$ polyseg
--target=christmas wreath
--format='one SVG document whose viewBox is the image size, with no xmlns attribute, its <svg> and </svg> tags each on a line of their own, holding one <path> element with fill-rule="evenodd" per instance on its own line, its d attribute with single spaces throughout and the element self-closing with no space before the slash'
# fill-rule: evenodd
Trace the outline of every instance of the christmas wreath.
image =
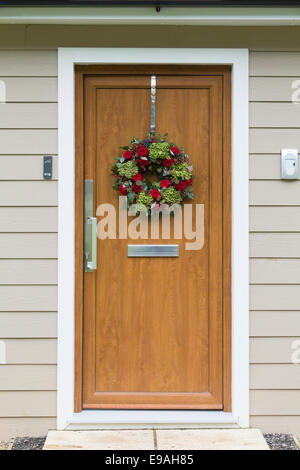
<svg viewBox="0 0 300 470">
<path fill-rule="evenodd" d="M 141 141 L 133 137 L 129 145 L 130 146 L 120 147 L 123 151 L 122 156 L 115 158 L 116 162 L 112 168 L 112 172 L 115 180 L 112 188 L 116 190 L 123 196 L 127 196 L 128 208 L 135 204 L 137 212 L 143 212 L 147 211 L 150 215 L 151 210 L 163 209 L 172 210 L 173 204 L 181 204 L 185 198 L 193 199 L 192 178 L 192 167 L 190 163 L 189 156 L 185 154 L 183 148 L 178 147 L 172 142 L 168 142 L 166 133 L 163 137 L 157 134 L 153 135 L 149 134 L 149 137 Z"/>
</svg>

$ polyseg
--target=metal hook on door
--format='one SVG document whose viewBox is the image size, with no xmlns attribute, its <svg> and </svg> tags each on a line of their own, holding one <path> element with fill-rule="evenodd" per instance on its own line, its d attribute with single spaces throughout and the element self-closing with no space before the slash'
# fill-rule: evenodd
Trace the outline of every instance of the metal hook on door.
<svg viewBox="0 0 300 470">
<path fill-rule="evenodd" d="M 156 118 L 156 77 L 157 76 L 153 75 L 151 77 L 151 119 L 150 132 L 151 134 L 155 134 L 155 130 L 156 126 L 155 122 Z"/>
</svg>

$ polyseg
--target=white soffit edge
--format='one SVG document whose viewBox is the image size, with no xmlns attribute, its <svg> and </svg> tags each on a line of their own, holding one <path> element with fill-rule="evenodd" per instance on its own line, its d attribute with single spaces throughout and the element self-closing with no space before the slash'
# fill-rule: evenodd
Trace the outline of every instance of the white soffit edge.
<svg viewBox="0 0 300 470">
<path fill-rule="evenodd" d="M 300 24 L 300 8 L 284 7 L 278 8 L 248 7 L 233 8 L 229 7 L 225 8 L 185 7 L 162 7 L 159 13 L 154 7 L 139 7 L 134 7 L 13 7 L 0 7 L 0 24 L 79 24 L 136 24 L 163 25 L 264 25 L 272 26 L 277 25 L 295 25 Z"/>
</svg>

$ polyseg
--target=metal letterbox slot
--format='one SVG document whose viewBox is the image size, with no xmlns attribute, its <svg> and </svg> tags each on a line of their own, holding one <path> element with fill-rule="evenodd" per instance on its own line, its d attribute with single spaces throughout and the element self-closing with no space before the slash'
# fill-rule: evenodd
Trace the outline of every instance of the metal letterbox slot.
<svg viewBox="0 0 300 470">
<path fill-rule="evenodd" d="M 173 245 L 169 244 L 161 245 L 150 245 L 144 244 L 146 245 L 128 245 L 128 257 L 179 257 L 179 245 Z"/>
</svg>

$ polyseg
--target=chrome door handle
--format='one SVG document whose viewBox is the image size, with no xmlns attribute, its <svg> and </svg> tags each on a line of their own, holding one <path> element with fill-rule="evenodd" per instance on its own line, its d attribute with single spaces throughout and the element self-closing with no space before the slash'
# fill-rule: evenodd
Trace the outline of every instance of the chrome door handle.
<svg viewBox="0 0 300 470">
<path fill-rule="evenodd" d="M 84 203 L 85 209 L 84 218 L 85 222 L 84 239 L 84 268 L 85 272 L 91 272 L 97 269 L 97 218 L 93 216 L 93 180 L 85 180 L 85 199 Z"/>
<path fill-rule="evenodd" d="M 87 222 L 87 224 L 91 226 L 90 241 L 88 248 L 86 252 L 87 257 L 86 260 L 86 264 L 87 272 L 92 271 L 97 269 L 97 218 L 95 217 L 88 217 Z"/>
</svg>

